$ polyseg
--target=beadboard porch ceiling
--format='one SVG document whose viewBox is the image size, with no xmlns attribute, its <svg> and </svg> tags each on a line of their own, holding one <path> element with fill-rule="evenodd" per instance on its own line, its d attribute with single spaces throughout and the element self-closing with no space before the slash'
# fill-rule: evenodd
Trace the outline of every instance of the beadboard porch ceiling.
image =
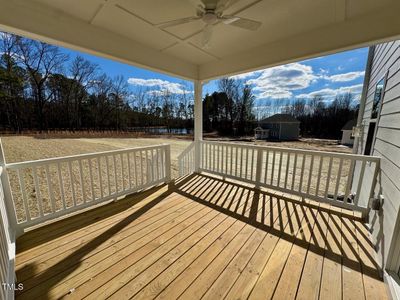
<svg viewBox="0 0 400 300">
<path fill-rule="evenodd" d="M 161 29 L 155 25 L 166 21 L 195 15 L 195 8 L 189 0 L 68 0 L 0 0 L 0 29 L 63 46 L 79 50 L 191 80 L 207 80 L 218 77 L 235 74 L 363 46 L 400 37 L 400 19 L 397 14 L 400 9 L 399 1 L 391 0 L 296 0 L 244 0 L 238 1 L 228 8 L 225 13 L 256 20 L 263 23 L 257 31 L 249 31 L 219 23 L 214 26 L 212 38 L 208 48 L 201 47 L 201 30 L 205 24 L 200 20 L 186 24 Z"/>
</svg>

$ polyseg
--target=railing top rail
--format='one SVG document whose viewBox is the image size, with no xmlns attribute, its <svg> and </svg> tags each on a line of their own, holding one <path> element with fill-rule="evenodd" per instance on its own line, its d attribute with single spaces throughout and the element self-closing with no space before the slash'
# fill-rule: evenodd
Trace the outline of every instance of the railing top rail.
<svg viewBox="0 0 400 300">
<path fill-rule="evenodd" d="M 71 161 L 79 159 L 87 159 L 94 158 L 100 156 L 116 154 L 121 154 L 133 151 L 147 150 L 151 149 L 162 148 L 169 145 L 164 143 L 162 144 L 154 145 L 141 147 L 137 147 L 120 149 L 106 151 L 100 152 L 88 153 L 75 155 L 60 157 L 48 158 L 36 160 L 27 161 L 11 163 L 8 163 L 4 166 L 9 169 L 17 169 L 25 167 L 30 167 L 39 165 L 43 165 L 60 162 Z"/>
<path fill-rule="evenodd" d="M 345 158 L 353 160 L 358 159 L 358 160 L 376 162 L 380 162 L 380 157 L 374 156 L 368 156 L 356 154 L 342 153 L 325 151 L 315 150 L 309 150 L 292 148 L 282 147 L 267 146 L 257 145 L 250 145 L 239 143 L 226 142 L 218 141 L 213 141 L 203 140 L 202 143 L 215 144 L 221 144 L 225 145 L 232 146 L 256 149 L 270 150 L 284 152 L 288 152 L 304 154 L 313 154 L 323 156 L 331 156 L 341 158 Z"/>
</svg>

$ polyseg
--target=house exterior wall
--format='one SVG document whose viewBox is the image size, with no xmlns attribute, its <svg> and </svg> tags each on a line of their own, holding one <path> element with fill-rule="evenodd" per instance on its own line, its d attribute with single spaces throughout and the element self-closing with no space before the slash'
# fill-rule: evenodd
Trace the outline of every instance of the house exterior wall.
<svg viewBox="0 0 400 300">
<path fill-rule="evenodd" d="M 295 140 L 299 138 L 299 123 L 281 123 L 281 127 L 280 138 L 282 140 Z"/>
<path fill-rule="evenodd" d="M 354 138 L 352 136 L 352 130 L 342 130 L 342 134 L 341 143 L 343 145 L 353 145 L 354 143 Z"/>
<path fill-rule="evenodd" d="M 392 242 L 393 232 L 398 231 L 399 226 L 398 221 L 399 217 L 400 197 L 400 41 L 395 41 L 375 46 L 371 68 L 367 70 L 369 77 L 368 85 L 364 85 L 365 93 L 365 97 L 361 100 L 365 102 L 365 108 L 361 118 L 360 135 L 357 150 L 358 154 L 364 154 L 371 117 L 374 96 L 377 84 L 382 78 L 386 78 L 384 88 L 384 93 L 381 102 L 381 108 L 376 119 L 376 128 L 371 150 L 371 155 L 377 156 L 381 157 L 381 171 L 377 179 L 377 184 L 375 190 L 375 198 L 382 193 L 384 200 L 381 209 L 378 211 L 371 210 L 369 217 L 370 229 L 375 246 L 379 255 L 378 259 L 382 266 L 387 268 L 390 263 L 387 258 L 390 258 L 393 247 Z M 370 180 L 374 176 L 367 166 L 366 180 Z M 359 165 L 355 172 L 354 179 L 356 179 L 360 168 Z"/>
<path fill-rule="evenodd" d="M 269 138 L 271 139 L 284 140 L 295 140 L 299 138 L 299 124 L 297 123 L 265 123 L 260 126 L 265 129 L 269 129 Z"/>
</svg>

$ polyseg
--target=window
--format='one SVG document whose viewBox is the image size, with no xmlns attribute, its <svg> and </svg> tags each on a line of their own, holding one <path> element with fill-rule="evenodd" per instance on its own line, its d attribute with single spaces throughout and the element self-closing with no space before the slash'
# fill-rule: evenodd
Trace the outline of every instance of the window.
<svg viewBox="0 0 400 300">
<path fill-rule="evenodd" d="M 364 151 L 364 155 L 371 155 L 374 147 L 375 136 L 377 127 L 377 125 L 376 125 L 379 121 L 379 115 L 383 97 L 384 93 L 386 76 L 383 78 L 376 84 L 374 96 L 372 105 L 371 118 L 369 125 L 366 142 Z"/>
<path fill-rule="evenodd" d="M 375 121 L 371 121 L 369 125 L 367 137 L 364 153 L 364 155 L 371 155 L 371 154 L 373 139 L 375 131 L 375 127 L 376 123 Z"/>
<path fill-rule="evenodd" d="M 385 79 L 383 78 L 377 83 L 373 100 L 373 104 L 371 116 L 371 119 L 376 119 L 378 116 L 379 110 L 382 100 L 383 96 L 384 86 Z"/>
</svg>

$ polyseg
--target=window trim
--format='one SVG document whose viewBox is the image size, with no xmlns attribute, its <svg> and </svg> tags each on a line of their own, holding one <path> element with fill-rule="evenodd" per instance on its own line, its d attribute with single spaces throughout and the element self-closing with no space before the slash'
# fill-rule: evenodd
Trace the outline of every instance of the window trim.
<svg viewBox="0 0 400 300">
<path fill-rule="evenodd" d="M 383 86 L 380 100 L 380 104 L 378 108 L 377 117 L 374 119 L 370 118 L 368 125 L 370 125 L 371 122 L 375 122 L 375 127 L 372 139 L 371 150 L 369 155 L 372 156 L 374 155 L 375 149 L 376 137 L 379 126 L 380 119 L 381 115 L 381 111 L 383 106 L 386 89 L 387 82 L 389 71 L 388 69 L 385 74 L 382 76 L 380 80 L 378 80 L 375 86 L 375 89 L 374 96 L 376 91 L 376 87 L 383 79 Z M 372 116 L 372 107 L 371 109 L 371 118 Z"/>
</svg>

